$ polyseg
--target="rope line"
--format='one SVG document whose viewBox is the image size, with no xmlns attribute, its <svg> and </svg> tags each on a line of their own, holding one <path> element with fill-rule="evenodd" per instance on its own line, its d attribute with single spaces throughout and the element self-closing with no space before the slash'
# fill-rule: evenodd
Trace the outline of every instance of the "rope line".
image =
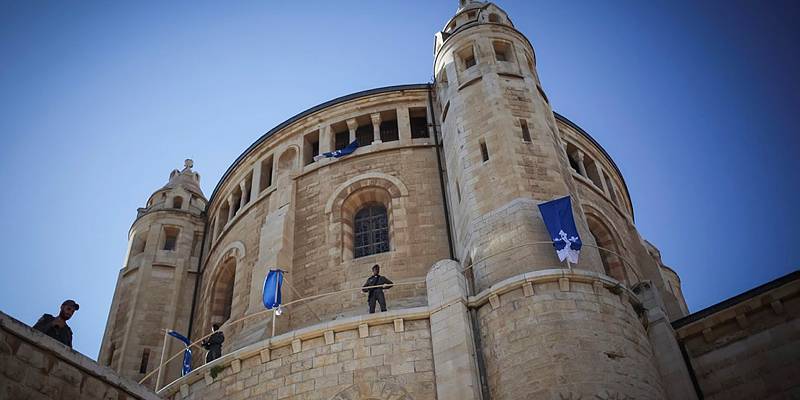
<svg viewBox="0 0 800 400">
<path fill-rule="evenodd" d="M 366 289 L 381 288 L 388 286 L 406 286 L 417 285 L 421 283 L 426 283 L 426 280 L 421 280 L 395 283 L 392 285 L 377 285 L 344 289 L 336 291 L 314 295 L 302 298 L 296 289 L 287 281 L 290 288 L 299 298 L 281 305 L 281 307 L 286 307 L 334 295 Z M 488 259 L 504 253 L 524 247 L 535 245 L 545 244 L 552 245 L 553 241 L 538 241 L 534 242 L 528 242 L 502 250 L 472 262 L 470 265 L 458 270 L 463 274 L 470 269 L 474 269 L 475 265 Z M 233 321 L 224 323 L 220 328 L 220 330 L 234 325 L 246 320 L 274 312 L 274 309 L 268 309 L 247 315 Z M 597 246 L 588 244 L 583 244 L 586 246 L 609 252 L 620 258 L 631 270 L 637 279 L 637 283 L 641 281 L 640 277 L 631 264 L 627 259 L 614 251 Z M 158 367 L 146 374 L 139 382 L 141 384 L 160 370 L 167 364 L 179 356 L 183 354 L 183 349 L 166 360 L 161 362 Z M 193 347 L 202 348 L 197 344 L 211 336 L 214 332 L 203 336 L 185 347 L 188 348 Z M 313 309 L 310 305 L 305 304 L 320 322 L 322 322 L 321 318 Z M 156 387 L 156 392 L 160 389 Z M 453 305 L 448 303 L 446 306 Z"/>
</svg>

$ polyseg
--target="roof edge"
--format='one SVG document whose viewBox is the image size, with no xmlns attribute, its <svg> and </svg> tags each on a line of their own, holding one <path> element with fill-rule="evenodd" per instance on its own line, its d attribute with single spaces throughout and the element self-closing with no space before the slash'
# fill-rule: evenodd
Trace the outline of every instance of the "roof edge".
<svg viewBox="0 0 800 400">
<path fill-rule="evenodd" d="M 611 156 L 608 153 L 594 138 L 579 126 L 564 116 L 553 110 L 554 117 L 574 129 L 578 132 L 583 135 L 601 150 L 619 176 L 621 180 L 630 203 L 631 213 L 631 219 L 635 222 L 635 214 L 630 192 L 627 185 L 625 178 Z"/>
<path fill-rule="evenodd" d="M 800 270 L 796 270 L 773 280 L 715 304 L 676 320 L 671 323 L 673 328 L 676 329 L 685 326 L 750 299 L 796 280 L 800 279 Z"/>
</svg>

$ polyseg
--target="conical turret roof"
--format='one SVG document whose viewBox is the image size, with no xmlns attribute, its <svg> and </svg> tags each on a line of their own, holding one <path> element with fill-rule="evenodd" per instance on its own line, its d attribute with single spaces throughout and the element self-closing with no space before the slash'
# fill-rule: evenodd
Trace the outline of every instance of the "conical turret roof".
<svg viewBox="0 0 800 400">
<path fill-rule="evenodd" d="M 193 164 L 193 160 L 189 159 L 186 159 L 182 170 L 175 169 L 170 173 L 170 177 L 168 183 L 160 189 L 158 191 L 177 188 L 180 187 L 205 199 L 205 197 L 200 187 L 200 175 L 192 170 Z"/>
</svg>

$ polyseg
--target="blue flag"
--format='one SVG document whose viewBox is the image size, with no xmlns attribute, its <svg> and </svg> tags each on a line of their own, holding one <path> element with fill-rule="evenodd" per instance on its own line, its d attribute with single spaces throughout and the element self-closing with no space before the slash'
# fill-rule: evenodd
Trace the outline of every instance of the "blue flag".
<svg viewBox="0 0 800 400">
<path fill-rule="evenodd" d="M 184 353 L 182 368 L 182 375 L 185 375 L 191 372 L 192 352 L 190 348 L 188 347 L 192 342 L 186 337 L 175 331 L 171 330 L 167 333 L 183 342 L 185 346 Z"/>
<path fill-rule="evenodd" d="M 582 244 L 575 223 L 572 211 L 571 200 L 569 196 L 543 203 L 538 205 L 544 222 L 552 239 L 553 243 L 560 261 L 567 259 L 570 263 L 577 264 L 579 254 Z"/>
<path fill-rule="evenodd" d="M 357 141 L 354 141 L 348 145 L 340 150 L 336 150 L 332 152 L 326 152 L 321 154 L 314 157 L 314 161 L 318 161 L 319 159 L 326 158 L 339 158 L 348 155 L 352 153 L 359 147 Z"/>
<path fill-rule="evenodd" d="M 283 271 L 279 269 L 274 270 L 270 270 L 264 282 L 263 301 L 265 308 L 270 309 L 277 307 L 280 309 L 281 299 L 281 291 L 283 280 Z"/>
</svg>

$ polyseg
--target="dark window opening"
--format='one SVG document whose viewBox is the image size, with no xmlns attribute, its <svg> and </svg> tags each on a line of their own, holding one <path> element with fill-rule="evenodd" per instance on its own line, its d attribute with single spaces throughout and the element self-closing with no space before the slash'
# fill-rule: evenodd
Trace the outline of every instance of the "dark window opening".
<svg viewBox="0 0 800 400">
<path fill-rule="evenodd" d="M 464 66 L 464 69 L 468 69 L 476 64 L 474 52 L 472 46 L 468 46 L 468 47 L 461 50 L 458 54 L 460 59 L 461 59 Z"/>
<path fill-rule="evenodd" d="M 143 374 L 147 372 L 147 368 L 149 361 L 150 350 L 147 348 L 143 349 L 143 350 L 140 367 L 139 368 L 139 373 Z"/>
<path fill-rule="evenodd" d="M 411 131 L 411 138 L 425 138 L 429 137 L 427 114 L 426 108 L 410 108 L 409 112 Z"/>
<path fill-rule="evenodd" d="M 334 150 L 339 150 L 344 148 L 350 143 L 349 140 L 349 131 L 345 131 L 341 132 L 337 132 L 334 137 L 335 139 Z"/>
<path fill-rule="evenodd" d="M 527 121 L 523 119 L 520 119 L 520 121 L 522 132 L 522 137 L 523 141 L 527 142 L 531 142 L 531 138 L 528 126 Z"/>
<path fill-rule="evenodd" d="M 397 120 L 383 121 L 380 125 L 380 133 L 381 141 L 384 142 L 396 141 L 399 140 L 398 127 Z"/>
<path fill-rule="evenodd" d="M 273 157 L 269 156 L 268 158 L 262 161 L 261 165 L 260 186 L 260 190 L 262 192 L 272 185 L 273 161 Z"/>
<path fill-rule="evenodd" d="M 173 198 L 173 208 L 177 209 L 181 209 L 182 207 L 183 202 L 183 198 L 179 196 L 177 196 Z"/>
<path fill-rule="evenodd" d="M 495 23 L 499 23 L 500 22 L 500 18 L 498 14 L 492 13 L 491 13 L 488 18 L 489 22 Z"/>
<path fill-rule="evenodd" d="M 480 140 L 480 147 L 481 151 L 482 159 L 485 162 L 489 160 L 489 155 L 487 146 L 484 140 Z"/>
<path fill-rule="evenodd" d="M 319 132 L 318 131 L 305 135 L 303 145 L 303 149 L 304 165 L 308 165 L 314 162 L 314 158 L 319 154 Z"/>
<path fill-rule="evenodd" d="M 177 228 L 169 227 L 164 228 L 165 235 L 165 239 L 164 243 L 163 250 L 174 251 L 176 247 L 179 231 Z"/>
<path fill-rule="evenodd" d="M 505 62 L 510 60 L 511 56 L 510 45 L 506 42 L 496 41 L 492 43 L 495 55 L 497 61 L 503 61 Z"/>
<path fill-rule="evenodd" d="M 370 255 L 389 251 L 389 234 L 387 210 L 383 205 L 370 205 L 357 212 L 354 218 L 354 258 L 364 257 Z"/>
<path fill-rule="evenodd" d="M 360 125 L 356 130 L 356 138 L 359 147 L 367 146 L 371 144 L 374 138 L 373 126 L 371 125 Z"/>
</svg>

